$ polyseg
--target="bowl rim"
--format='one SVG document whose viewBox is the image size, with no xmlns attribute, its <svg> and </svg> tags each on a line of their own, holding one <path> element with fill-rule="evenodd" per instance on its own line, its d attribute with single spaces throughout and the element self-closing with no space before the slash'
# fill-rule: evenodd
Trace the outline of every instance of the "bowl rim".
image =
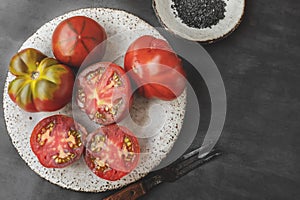
<svg viewBox="0 0 300 200">
<path fill-rule="evenodd" d="M 174 32 L 174 30 L 170 29 L 163 21 L 160 16 L 158 11 L 156 7 L 157 7 L 156 2 L 158 0 L 152 0 L 152 7 L 157 18 L 160 24 L 161 24 L 163 28 L 175 35 L 189 40 L 198 42 L 204 44 L 209 44 L 214 43 L 218 41 L 222 40 L 226 38 L 230 35 L 238 28 L 241 23 L 243 19 L 245 14 L 246 0 L 243 0 L 243 5 L 242 14 L 238 20 L 233 28 L 227 32 L 220 36 L 212 39 L 204 40 L 195 39 L 191 38 L 187 38 Z M 170 1 L 172 0 L 168 0 Z"/>
</svg>

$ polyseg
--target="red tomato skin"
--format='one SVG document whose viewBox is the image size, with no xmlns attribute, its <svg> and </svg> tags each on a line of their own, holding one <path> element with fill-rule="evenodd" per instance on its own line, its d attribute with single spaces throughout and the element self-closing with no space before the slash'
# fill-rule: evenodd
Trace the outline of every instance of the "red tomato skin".
<svg viewBox="0 0 300 200">
<path fill-rule="evenodd" d="M 130 130 L 122 126 L 118 126 L 117 124 L 113 124 L 108 126 L 104 126 L 98 129 L 87 137 L 87 142 L 84 158 L 88 166 L 97 176 L 106 180 L 113 181 L 120 180 L 124 176 L 131 172 L 137 165 L 139 160 L 140 148 L 138 140 Z M 130 138 L 130 139 L 135 157 L 131 162 L 126 165 L 117 157 L 118 153 L 114 154 L 113 150 L 108 147 L 103 149 L 99 152 L 95 153 L 89 148 L 90 142 L 97 134 L 105 136 L 109 142 L 114 144 L 112 145 L 120 150 L 124 144 L 123 140 L 125 136 Z M 103 152 L 110 154 L 108 155 L 104 154 L 110 159 L 113 159 L 115 163 L 108 163 L 112 166 L 116 166 L 109 170 L 104 172 L 100 170 L 97 170 L 95 165 L 92 160 L 96 158 L 100 158 Z"/>
<path fill-rule="evenodd" d="M 59 105 L 65 105 L 71 101 L 72 97 L 73 85 L 75 77 L 74 78 L 73 72 L 70 68 L 66 67 L 66 68 L 68 72 L 61 76 L 61 80 L 65 80 L 62 83 L 57 86 L 61 88 L 53 93 L 53 98 L 46 100 L 40 99 L 38 98 L 34 99 L 34 102 L 35 112 L 43 111 L 46 112 L 50 112 L 54 110 L 54 111 L 62 108 L 63 107 Z M 71 84 L 66 84 L 66 83 L 70 83 Z M 52 100 L 55 99 L 57 100 Z"/>
<path fill-rule="evenodd" d="M 56 58 L 61 62 L 74 67 L 80 67 L 85 59 L 91 52 L 95 54 L 99 60 L 103 57 L 105 51 L 106 45 L 102 42 L 107 39 L 107 35 L 105 29 L 98 23 L 92 19 L 84 16 L 74 16 L 63 21 L 57 26 L 53 33 L 52 38 L 52 46 L 53 52 Z M 92 52 L 100 43 L 101 45 L 97 51 Z"/>
<path fill-rule="evenodd" d="M 57 114 L 58 115 L 53 115 L 45 118 L 39 121 L 34 128 L 31 135 L 30 140 L 30 145 L 33 152 L 37 157 L 41 165 L 47 168 L 62 168 L 66 167 L 79 160 L 84 150 L 84 144 L 87 133 L 84 127 L 74 121 L 71 117 L 63 115 Z M 37 140 L 38 134 L 48 125 L 54 122 L 55 125 L 50 135 L 54 135 L 58 138 L 54 139 L 57 142 L 63 138 L 67 137 L 68 132 L 70 128 L 76 130 L 80 131 L 82 144 L 81 146 L 76 148 L 72 149 L 72 153 L 73 153 L 77 156 L 65 163 L 61 163 L 59 164 L 55 163 L 52 157 L 56 153 L 51 151 L 51 147 L 47 148 L 41 147 Z M 46 145 L 47 143 L 49 141 L 46 141 Z"/>
<path fill-rule="evenodd" d="M 185 88 L 186 82 L 185 77 L 185 73 L 180 60 L 166 41 L 150 36 L 146 35 L 139 38 L 132 43 L 129 47 L 125 55 L 124 64 L 124 69 L 128 72 L 130 76 L 136 83 L 139 89 L 139 93 L 143 96 L 147 98 L 156 98 L 164 100 L 172 100 L 179 96 Z"/>
<path fill-rule="evenodd" d="M 114 118 L 110 120 L 110 118 L 105 121 L 101 121 L 100 119 L 93 118 L 95 114 L 101 107 L 97 104 L 97 99 L 92 99 L 88 100 L 90 95 L 86 91 L 85 94 L 86 98 L 85 103 L 80 103 L 77 96 L 77 101 L 78 105 L 81 109 L 83 111 L 94 121 L 99 124 L 103 125 L 107 125 L 121 121 L 125 117 L 129 114 L 129 110 L 132 104 L 133 99 L 132 92 L 131 84 L 129 78 L 123 68 L 114 63 L 108 62 L 99 62 L 85 68 L 84 70 L 80 72 L 78 76 L 78 80 L 76 83 L 76 90 L 87 87 L 84 85 L 88 82 L 87 77 L 90 72 L 96 71 L 101 68 L 105 68 L 101 76 L 101 81 L 94 85 L 87 86 L 92 88 L 89 90 L 92 95 L 94 90 L 100 96 L 98 100 L 108 103 L 112 102 L 112 99 L 118 96 L 122 97 L 123 102 Z M 113 72 L 117 72 L 120 77 L 122 81 L 122 89 L 120 92 L 112 93 L 112 96 L 103 95 L 101 91 L 106 85 L 107 80 L 106 79 L 109 75 L 113 73 Z M 85 89 L 82 90 L 85 91 Z"/>
<path fill-rule="evenodd" d="M 66 104 L 70 102 L 72 98 L 73 84 L 75 80 L 74 81 L 75 78 L 72 71 L 67 67 L 65 68 L 68 72 L 61 76 L 61 80 L 65 80 L 64 81 L 57 85 L 59 89 L 54 92 L 50 98 L 46 99 L 40 99 L 37 95 L 37 97 L 33 99 L 33 102 L 26 104 L 23 108 L 25 111 L 30 112 L 42 112 L 40 111 L 46 112 L 50 112 L 58 110 L 65 106 Z M 13 102 L 17 102 L 17 95 L 16 97 L 14 93 L 9 93 L 10 98 Z"/>
<path fill-rule="evenodd" d="M 39 112 L 36 108 L 34 103 L 32 101 L 31 103 L 27 103 L 23 108 L 22 106 L 22 109 L 28 112 Z M 10 97 L 12 101 L 16 103 L 17 101 L 17 96 L 15 94 L 11 93 L 9 93 L 9 97 Z"/>
</svg>

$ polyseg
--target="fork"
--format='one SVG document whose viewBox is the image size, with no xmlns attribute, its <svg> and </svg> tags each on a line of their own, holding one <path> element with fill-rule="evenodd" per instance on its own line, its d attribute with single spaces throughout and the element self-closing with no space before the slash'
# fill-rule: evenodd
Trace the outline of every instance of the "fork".
<svg viewBox="0 0 300 200">
<path fill-rule="evenodd" d="M 181 177 L 185 175 L 196 168 L 205 163 L 220 155 L 222 153 L 219 151 L 214 149 L 202 157 L 198 158 L 199 149 L 196 149 L 182 156 L 176 161 L 172 164 L 168 166 L 157 171 L 151 173 L 143 179 L 126 187 L 119 191 L 103 199 L 104 200 L 134 200 L 144 195 L 156 186 L 164 182 L 173 182 L 177 180 Z"/>
</svg>

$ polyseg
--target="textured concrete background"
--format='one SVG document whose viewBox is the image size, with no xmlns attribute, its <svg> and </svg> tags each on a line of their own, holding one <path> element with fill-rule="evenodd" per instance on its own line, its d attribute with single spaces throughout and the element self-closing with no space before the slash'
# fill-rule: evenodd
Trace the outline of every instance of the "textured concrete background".
<svg viewBox="0 0 300 200">
<path fill-rule="evenodd" d="M 216 63 L 224 79 L 228 98 L 228 112 L 224 130 L 217 147 L 227 152 L 222 157 L 194 171 L 175 183 L 161 185 L 143 199 L 188 199 L 193 200 L 206 199 L 300 199 L 300 170 L 299 144 L 300 116 L 299 112 L 300 104 L 300 38 L 300 1 L 292 0 L 259 0 L 255 1 L 247 1 L 246 13 L 243 21 L 239 28 L 228 38 L 217 43 L 204 46 Z M 92 1 L 84 0 L 53 0 L 49 1 L 27 0 L 0 0 L 0 93 L 2 94 L 7 70 L 7 66 L 11 56 L 15 53 L 24 41 L 42 25 L 53 18 L 71 10 L 87 7 L 109 7 L 122 9 L 130 12 L 140 17 L 154 26 L 159 26 L 158 22 L 152 10 L 150 0 L 108 0 L 104 1 L 96 0 Z M 0 133 L 0 200 L 23 199 L 27 200 L 86 199 L 100 199 L 108 194 L 81 193 L 63 189 L 48 182 L 41 178 L 29 169 L 13 147 L 6 131 L 1 108 Z M 2 95 L 0 99 L 2 108 Z"/>
</svg>

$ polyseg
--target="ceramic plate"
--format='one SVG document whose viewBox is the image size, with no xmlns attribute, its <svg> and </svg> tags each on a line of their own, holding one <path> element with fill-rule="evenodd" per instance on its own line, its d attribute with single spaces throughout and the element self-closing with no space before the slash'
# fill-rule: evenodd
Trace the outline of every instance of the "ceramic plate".
<svg viewBox="0 0 300 200">
<path fill-rule="evenodd" d="M 181 129 L 185 112 L 186 100 L 186 91 L 179 97 L 172 101 L 148 100 L 138 96 L 137 97 L 131 110 L 131 121 L 127 118 L 121 123 L 134 131 L 140 130 L 139 140 L 141 145 L 141 151 L 140 160 L 137 168 L 129 174 L 118 181 L 113 182 L 104 180 L 98 177 L 91 172 L 82 159 L 68 167 L 61 169 L 49 169 L 45 168 L 40 164 L 30 148 L 30 136 L 34 126 L 43 118 L 55 114 L 63 114 L 71 116 L 78 117 L 72 110 L 72 103 L 69 104 L 59 111 L 53 112 L 29 113 L 22 110 L 11 101 L 7 93 L 7 84 L 15 78 L 9 73 L 8 73 L 3 96 L 4 115 L 8 133 L 11 138 L 13 144 L 22 158 L 32 170 L 47 180 L 64 188 L 80 191 L 91 192 L 100 192 L 119 188 L 135 181 L 146 175 L 164 159 L 172 147 L 178 136 Z M 95 20 L 99 23 L 106 29 L 109 40 L 107 48 L 112 60 L 122 66 L 122 60 L 128 45 L 141 35 L 146 34 L 161 37 L 159 33 L 147 23 L 135 16 L 124 11 L 105 8 L 87 8 L 70 12 L 56 18 L 45 24 L 24 42 L 20 50 L 30 47 L 35 48 L 47 55 L 53 57 L 51 49 L 51 39 L 53 31 L 59 22 L 72 16 L 81 15 L 89 17 Z M 151 130 L 150 136 L 144 137 L 145 130 Z M 148 119 L 152 119 L 151 123 Z"/>
<path fill-rule="evenodd" d="M 196 41 L 204 43 L 210 43 L 226 37 L 236 29 L 240 23 L 244 12 L 245 4 L 245 0 L 223 0 L 226 4 L 225 11 L 224 15 L 225 15 L 224 19 L 220 20 L 216 25 L 214 25 L 210 28 L 202 28 L 204 29 L 194 28 L 190 27 L 183 23 L 180 18 L 176 16 L 176 11 L 172 8 L 173 2 L 172 0 L 163 0 L 165 1 L 157 0 L 153 0 L 153 8 L 159 20 L 164 27 L 168 30 L 184 38 L 189 40 Z"/>
</svg>

